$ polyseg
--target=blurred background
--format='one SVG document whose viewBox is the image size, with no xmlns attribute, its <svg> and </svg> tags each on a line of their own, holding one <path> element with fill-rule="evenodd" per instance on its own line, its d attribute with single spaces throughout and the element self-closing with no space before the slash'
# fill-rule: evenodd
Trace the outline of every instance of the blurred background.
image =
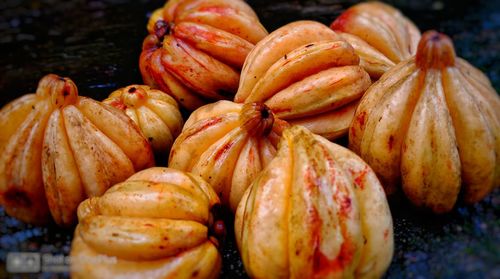
<svg viewBox="0 0 500 279">
<path fill-rule="evenodd" d="M 142 83 L 138 63 L 142 41 L 146 34 L 145 26 L 150 13 L 163 5 L 165 1 L 124 0 L 90 1 L 77 0 L 61 1 L 50 0 L 36 1 L 1 0 L 0 5 L 0 106 L 26 93 L 34 92 L 39 79 L 45 74 L 54 73 L 72 78 L 78 86 L 81 95 L 102 99 L 115 89 L 134 83 Z M 500 278 L 500 198 L 498 189 L 482 202 L 473 206 L 460 206 L 451 213 L 443 216 L 433 216 L 408 206 L 405 201 L 391 201 L 391 209 L 394 217 L 396 245 L 394 259 L 386 278 Z M 385 1 L 399 9 L 423 31 L 434 29 L 448 34 L 454 41 L 457 53 L 487 74 L 496 90 L 500 92 L 500 1 L 473 1 L 431 0 L 409 1 Z M 6 254 L 13 251 L 27 251 L 60 255 L 68 255 L 72 231 L 63 231 L 53 226 L 45 228 L 29 226 L 7 216 L 0 206 L 0 278 L 13 277 L 5 271 Z M 313 0 L 291 1 L 252 0 L 248 2 L 256 11 L 265 27 L 271 31 L 289 22 L 301 19 L 314 19 L 329 25 L 344 9 L 360 1 Z M 224 251 L 224 263 L 223 278 L 235 278 L 244 277 L 243 268 L 231 236 L 229 236 Z M 67 277 L 66 273 L 44 273 L 31 276 L 48 278 Z"/>
</svg>

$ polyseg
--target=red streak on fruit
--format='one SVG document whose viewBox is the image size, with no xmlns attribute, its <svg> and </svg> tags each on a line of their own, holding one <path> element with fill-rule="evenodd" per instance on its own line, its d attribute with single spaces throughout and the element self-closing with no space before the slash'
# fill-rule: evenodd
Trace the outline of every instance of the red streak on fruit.
<svg viewBox="0 0 500 279">
<path fill-rule="evenodd" d="M 351 201 L 350 197 L 346 196 L 340 200 L 340 213 L 343 215 L 348 215 L 348 214 L 351 210 L 352 201 Z"/>
<path fill-rule="evenodd" d="M 222 15 L 228 14 L 235 13 L 234 9 L 228 8 L 229 7 L 217 6 L 212 6 L 208 7 L 205 7 L 198 10 L 204 12 L 209 12 L 216 13 Z"/>
<path fill-rule="evenodd" d="M 389 233 L 389 229 L 386 229 L 384 232 L 384 240 L 388 240 Z"/>
<path fill-rule="evenodd" d="M 111 102 L 110 105 L 121 110 L 126 110 L 127 108 L 127 107 L 124 103 L 119 100 L 115 100 Z"/>
<path fill-rule="evenodd" d="M 209 121 L 204 121 L 203 125 L 202 125 L 195 130 L 191 132 L 190 133 L 186 138 L 187 139 L 195 135 L 200 132 L 205 130 L 214 125 L 221 122 L 223 118 L 219 117 L 215 117 L 208 120 Z"/>
<path fill-rule="evenodd" d="M 356 116 L 356 120 L 359 124 L 359 126 L 363 127 L 365 125 L 366 117 L 366 112 L 362 112 L 362 113 Z"/>
<path fill-rule="evenodd" d="M 394 143 L 394 137 L 392 134 L 389 138 L 388 142 L 388 146 L 390 150 L 392 150 Z"/>
<path fill-rule="evenodd" d="M 223 147 L 218 150 L 214 157 L 214 160 L 219 160 L 224 154 L 228 153 L 229 149 L 234 145 L 234 142 L 227 142 Z"/>
<path fill-rule="evenodd" d="M 350 172 L 354 182 L 356 185 L 357 186 L 362 190 L 364 189 L 364 184 L 363 182 L 367 173 L 368 173 L 368 168 L 366 165 L 365 167 L 362 171 L 358 172 L 352 169 L 349 169 L 349 173 Z"/>
<path fill-rule="evenodd" d="M 330 273 L 337 272 L 341 272 L 347 266 L 352 262 L 354 253 L 353 248 L 348 239 L 342 243 L 339 253 L 336 258 L 330 259 L 319 250 L 319 245 L 316 249 L 314 253 L 314 272 L 316 278 L 326 278 Z"/>
<path fill-rule="evenodd" d="M 344 32 L 350 20 L 354 13 L 354 10 L 350 9 L 348 9 L 337 18 L 330 26 L 330 28 L 336 31 L 340 31 Z"/>
<path fill-rule="evenodd" d="M 213 32 L 209 32 L 205 29 L 196 27 L 197 26 L 189 25 L 191 26 L 184 27 L 185 30 L 183 30 L 175 29 L 181 31 L 184 38 L 188 39 L 191 37 L 196 37 L 200 38 L 205 41 L 210 42 L 214 42 L 219 41 L 222 39 L 214 33 Z"/>
</svg>

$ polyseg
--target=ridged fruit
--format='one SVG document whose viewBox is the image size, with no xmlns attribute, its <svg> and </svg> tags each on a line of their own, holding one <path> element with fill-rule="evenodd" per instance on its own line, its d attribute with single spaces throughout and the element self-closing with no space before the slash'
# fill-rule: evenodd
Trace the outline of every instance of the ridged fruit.
<svg viewBox="0 0 500 279">
<path fill-rule="evenodd" d="M 387 73 L 367 91 L 358 108 L 349 136 L 349 146 L 370 164 L 381 180 L 388 194 L 394 192 L 401 183 L 406 196 L 416 205 L 429 208 L 438 213 L 450 211 L 455 204 L 460 192 L 466 202 L 471 203 L 479 201 L 500 184 L 500 99 L 485 75 L 464 60 L 456 57 L 452 41 L 445 35 L 430 30 L 424 34 L 419 44 L 416 56 L 399 64 Z"/>
<path fill-rule="evenodd" d="M 183 125 L 183 120 L 176 101 L 171 97 L 163 92 L 144 85 L 131 85 L 112 92 L 108 98 L 103 102 L 124 111 L 139 127 L 143 134 L 148 140 L 156 154 L 164 155 L 169 153 L 171 147 L 175 139 L 179 134 Z"/>
<path fill-rule="evenodd" d="M 361 59 L 360 65 L 368 72 L 373 79 L 377 79 L 384 73 L 396 64 L 409 58 L 416 53 L 418 43 L 421 36 L 420 32 L 416 26 L 398 10 L 391 6 L 383 3 L 374 1 L 355 5 L 345 11 L 331 24 L 331 28 L 336 31 L 347 41 L 352 45 Z"/>
<path fill-rule="evenodd" d="M 261 25 L 255 12 L 243 0 L 169 0 L 164 7 L 155 11 L 150 18 L 148 25 L 149 36 L 144 40 L 142 52 L 140 58 L 140 69 L 145 83 L 161 90 L 173 96 L 181 105 L 189 110 L 193 110 L 208 102 L 224 99 L 232 99 L 237 90 L 241 68 L 246 57 L 255 44 L 267 35 L 265 28 Z"/>
<path fill-rule="evenodd" d="M 112 187 L 104 195 L 85 200 L 78 208 L 79 223 L 76 229 L 71 249 L 71 278 L 217 278 L 221 267 L 221 257 L 218 251 L 218 240 L 214 237 L 225 231 L 223 222 L 217 219 L 219 200 L 212 188 L 203 180 L 193 175 L 176 170 L 165 168 L 151 168 L 135 174 L 125 181 Z"/>
<path fill-rule="evenodd" d="M 235 223 L 236 239 L 245 268 L 251 278 L 376 278 L 381 277 L 390 264 L 393 252 L 393 232 L 392 219 L 383 188 L 371 168 L 352 152 L 321 137 L 313 134 L 299 125 L 284 130 L 276 156 L 246 191 L 237 209 Z"/>
<path fill-rule="evenodd" d="M 19 98 L 6 105 L 0 112 L 0 201 L 8 214 L 25 222 L 37 224 L 46 224 L 50 219 L 50 215 L 60 226 L 70 226 L 76 222 L 76 209 L 79 203 L 87 197 L 98 196 L 102 194 L 111 186 L 124 180 L 137 171 L 154 165 L 153 153 L 150 146 L 137 127 L 123 112 L 88 98 L 78 96 L 77 87 L 70 79 L 50 74 L 42 78 L 35 94 L 29 94 Z"/>
<path fill-rule="evenodd" d="M 277 143 L 281 134 L 281 130 L 288 124 L 275 118 L 270 110 L 264 105 L 256 103 L 239 104 L 228 101 L 220 101 L 215 103 L 204 106 L 193 112 L 187 121 L 180 136 L 175 141 L 170 154 L 169 167 L 190 172 L 201 177 L 210 183 L 221 198 L 223 204 L 228 205 L 235 210 L 246 188 L 275 155 Z"/>
<path fill-rule="evenodd" d="M 293 124 L 303 125 L 315 133 L 322 135 L 330 139 L 334 139 L 347 133 L 357 102 L 371 83 L 369 75 L 359 65 L 359 58 L 351 46 L 325 25 L 312 21 L 298 21 L 280 28 L 258 43 L 249 55 L 243 68 L 239 89 L 235 97 L 235 101 L 248 103 L 261 102 L 265 104 L 272 110 L 276 117 Z"/>
</svg>

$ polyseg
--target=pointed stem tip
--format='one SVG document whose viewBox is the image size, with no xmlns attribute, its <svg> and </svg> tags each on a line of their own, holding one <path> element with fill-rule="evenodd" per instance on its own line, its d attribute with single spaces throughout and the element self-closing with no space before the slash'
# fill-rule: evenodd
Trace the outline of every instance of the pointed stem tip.
<svg viewBox="0 0 500 279">
<path fill-rule="evenodd" d="M 447 67 L 451 67 L 455 65 L 455 60 L 456 56 L 452 40 L 446 35 L 433 30 L 424 33 L 419 43 L 417 50 L 416 59 L 416 65 L 422 69 L 442 69 Z"/>
</svg>

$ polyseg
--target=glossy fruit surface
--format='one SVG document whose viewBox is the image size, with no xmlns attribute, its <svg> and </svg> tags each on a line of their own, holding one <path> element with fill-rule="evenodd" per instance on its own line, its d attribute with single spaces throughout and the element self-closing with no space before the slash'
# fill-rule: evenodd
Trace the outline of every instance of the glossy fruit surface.
<svg viewBox="0 0 500 279">
<path fill-rule="evenodd" d="M 8 214 L 28 223 L 45 224 L 52 218 L 61 226 L 70 226 L 76 222 L 76 209 L 79 203 L 87 197 L 98 196 L 104 193 L 110 186 L 124 180 L 137 171 L 153 165 L 154 161 L 151 147 L 137 127 L 123 112 L 88 98 L 78 96 L 77 86 L 69 79 L 50 74 L 41 79 L 36 94 L 28 94 L 15 100 L 3 107 L 0 114 L 0 201 Z"/>
<path fill-rule="evenodd" d="M 273 32 L 259 43 L 250 53 L 243 68 L 239 88 L 234 101 L 242 103 L 261 102 L 265 104 L 272 110 L 276 117 L 293 124 L 303 125 L 315 133 L 333 139 L 346 134 L 359 99 L 371 83 L 369 75 L 359 64 L 360 59 L 352 47 L 337 34 L 323 24 L 312 21 L 297 21 L 284 26 Z"/>
<path fill-rule="evenodd" d="M 294 126 L 284 131 L 276 156 L 245 193 L 238 207 L 235 222 L 236 239 L 245 268 L 251 278 L 380 278 L 390 264 L 393 252 L 393 231 L 391 215 L 383 189 L 375 174 L 367 164 L 352 152 L 321 137 L 313 134 L 300 126 Z"/>
<path fill-rule="evenodd" d="M 139 127 L 145 137 L 147 138 L 156 154 L 168 154 L 175 138 L 179 135 L 183 125 L 183 120 L 176 101 L 171 97 L 163 92 L 144 85 L 131 85 L 112 92 L 108 98 L 103 102 L 124 111 Z"/>
<path fill-rule="evenodd" d="M 189 110 L 193 110 L 207 103 L 223 99 L 232 99 L 237 90 L 241 68 L 246 57 L 255 44 L 267 35 L 265 28 L 261 25 L 255 12 L 243 0 L 171 0 L 166 3 L 164 7 L 155 11 L 150 18 L 148 25 L 149 36 L 144 40 L 142 52 L 140 58 L 140 69 L 145 83 L 161 90 L 173 96 L 179 104 Z"/>
<path fill-rule="evenodd" d="M 187 171 L 199 176 L 208 181 L 219 195 L 223 203 L 230 206 L 234 212 L 246 188 L 275 155 L 277 143 L 283 129 L 287 124 L 280 120 L 275 118 L 270 109 L 264 105 L 256 103 L 239 104 L 228 101 L 220 101 L 202 107 L 192 113 L 185 125 L 181 134 L 176 140 L 172 148 L 169 160 L 169 167 Z"/>
<path fill-rule="evenodd" d="M 71 249 L 71 276 L 75 278 L 217 278 L 221 265 L 221 258 L 217 249 L 219 241 L 214 237 L 218 232 L 212 229 L 222 225 L 213 212 L 219 204 L 219 199 L 211 187 L 203 180 L 193 175 L 176 170 L 156 167 L 138 172 L 125 181 L 112 187 L 103 195 L 85 200 L 78 208 L 79 223 L 76 229 Z"/>
<path fill-rule="evenodd" d="M 351 7 L 344 12 L 331 24 L 331 28 L 337 32 L 347 41 L 352 45 L 361 59 L 360 65 L 368 72 L 373 79 L 377 79 L 384 73 L 398 63 L 409 58 L 416 53 L 418 43 L 421 37 L 420 32 L 416 26 L 398 10 L 391 6 L 380 2 L 373 1 L 373 2 L 360 3 Z"/>
<path fill-rule="evenodd" d="M 424 34 L 420 42 L 416 56 L 398 64 L 395 68 L 384 74 L 380 80 L 369 89 L 359 105 L 349 136 L 349 146 L 370 164 L 381 180 L 388 193 L 392 193 L 401 185 L 407 196 L 415 205 L 428 208 L 438 213 L 447 212 L 452 209 L 461 193 L 465 202 L 472 203 L 479 201 L 500 184 L 500 99 L 486 76 L 463 59 L 456 57 L 452 41 L 445 35 L 430 30 Z"/>
</svg>

